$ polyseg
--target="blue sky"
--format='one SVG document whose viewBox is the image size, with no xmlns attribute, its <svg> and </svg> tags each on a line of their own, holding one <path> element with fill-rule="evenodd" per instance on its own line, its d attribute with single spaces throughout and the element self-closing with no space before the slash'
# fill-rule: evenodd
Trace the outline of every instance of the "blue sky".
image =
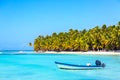
<svg viewBox="0 0 120 80">
<path fill-rule="evenodd" d="M 99 26 L 104 25 L 102 24 L 112 25 L 116 25 L 119 20 L 120 22 L 120 0 L 0 0 L 0 50 L 11 50 L 15 49 L 19 50 L 32 49 L 34 48 L 28 46 L 28 43 L 31 42 L 33 43 L 35 38 L 40 35 L 50 35 L 54 32 L 58 32 L 57 33 L 61 32 L 65 32 L 69 30 L 70 28 L 75 29 L 81 30 L 85 29 L 89 29 L 94 27 L 98 25 Z"/>
</svg>

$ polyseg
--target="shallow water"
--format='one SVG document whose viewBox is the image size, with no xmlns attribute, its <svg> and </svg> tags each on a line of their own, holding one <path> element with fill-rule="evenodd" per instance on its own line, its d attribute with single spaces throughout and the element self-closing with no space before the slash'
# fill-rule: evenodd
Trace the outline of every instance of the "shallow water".
<svg viewBox="0 0 120 80">
<path fill-rule="evenodd" d="M 114 55 L 115 56 L 107 55 L 82 55 L 74 54 L 76 55 L 70 54 L 71 55 L 57 54 L 42 54 L 36 55 L 32 54 L 22 55 L 16 55 L 14 51 L 11 52 L 9 51 L 5 52 L 0 52 L 3 54 L 0 54 L 0 80 L 119 80 L 120 78 L 120 56 Z M 106 66 L 104 69 L 94 70 L 64 70 L 58 69 L 54 62 L 54 61 L 58 61 L 67 63 L 78 64 L 85 64 L 89 62 L 92 64 L 96 64 L 94 63 L 96 59 L 100 60 L 106 64 Z M 28 51 L 27 53 L 29 53 Z"/>
</svg>

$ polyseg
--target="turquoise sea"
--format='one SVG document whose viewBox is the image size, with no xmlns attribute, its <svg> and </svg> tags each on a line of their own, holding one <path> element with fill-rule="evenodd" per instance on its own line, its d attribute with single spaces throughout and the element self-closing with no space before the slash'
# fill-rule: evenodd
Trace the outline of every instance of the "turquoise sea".
<svg viewBox="0 0 120 80">
<path fill-rule="evenodd" d="M 19 54 L 19 51 L 1 51 L 0 54 L 0 80 L 120 80 L 120 54 L 119 56 L 117 55 L 111 56 L 113 55 L 87 55 L 69 54 L 34 54 L 35 53 L 31 51 L 27 51 L 23 52 L 25 54 Z M 100 60 L 106 64 L 106 66 L 104 69 L 94 70 L 65 70 L 57 69 L 59 68 L 55 65 L 54 61 L 65 62 L 65 63 L 80 64 L 85 64 L 89 62 L 93 64 L 95 64 L 95 60 L 98 60 L 96 59 Z"/>
</svg>

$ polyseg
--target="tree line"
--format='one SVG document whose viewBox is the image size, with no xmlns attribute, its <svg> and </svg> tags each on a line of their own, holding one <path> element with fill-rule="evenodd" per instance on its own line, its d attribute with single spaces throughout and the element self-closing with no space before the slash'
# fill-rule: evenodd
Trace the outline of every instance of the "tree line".
<svg viewBox="0 0 120 80">
<path fill-rule="evenodd" d="M 87 30 L 86 29 L 82 30 L 78 31 L 80 30 L 69 29 L 69 31 L 67 32 L 63 32 L 57 33 L 55 32 L 51 34 L 53 35 L 45 35 L 47 36 L 39 35 L 34 41 L 34 50 L 37 51 L 82 51 L 95 50 L 93 51 L 104 50 L 108 51 L 111 50 L 120 50 L 120 23 L 119 21 L 117 25 L 114 25 L 106 26 L 106 24 L 102 25 L 101 27 L 99 26 L 95 26 L 94 28 Z"/>
</svg>

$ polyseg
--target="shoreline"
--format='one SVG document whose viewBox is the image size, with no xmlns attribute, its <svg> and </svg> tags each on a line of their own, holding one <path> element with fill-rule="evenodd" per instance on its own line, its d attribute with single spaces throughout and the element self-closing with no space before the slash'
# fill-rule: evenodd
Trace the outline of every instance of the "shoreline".
<svg viewBox="0 0 120 80">
<path fill-rule="evenodd" d="M 21 51 L 16 51 L 11 54 L 19 54 L 17 55 L 22 54 L 35 54 L 33 55 L 42 54 L 69 54 L 67 55 L 71 54 L 84 55 L 120 55 L 120 51 L 89 51 L 85 52 L 79 51 L 63 51 L 59 52 L 53 51 L 44 51 L 46 52 L 41 51 L 35 52 L 37 51 L 26 51 L 22 50 L 24 51 L 19 50 Z M 0 52 L 0 56 L 2 54 L 4 54 L 4 52 Z M 6 53 L 6 52 L 5 51 L 5 53 Z"/>
<path fill-rule="evenodd" d="M 90 55 L 120 55 L 120 52 L 106 51 L 107 52 L 101 51 L 94 51 L 80 52 L 81 51 L 76 52 L 72 51 L 74 52 L 64 51 L 59 52 L 51 51 L 47 51 L 43 52 L 37 52 L 35 53 L 40 53 L 38 54 L 43 53 L 48 54 L 46 53 L 51 54 L 77 54 Z"/>
</svg>

